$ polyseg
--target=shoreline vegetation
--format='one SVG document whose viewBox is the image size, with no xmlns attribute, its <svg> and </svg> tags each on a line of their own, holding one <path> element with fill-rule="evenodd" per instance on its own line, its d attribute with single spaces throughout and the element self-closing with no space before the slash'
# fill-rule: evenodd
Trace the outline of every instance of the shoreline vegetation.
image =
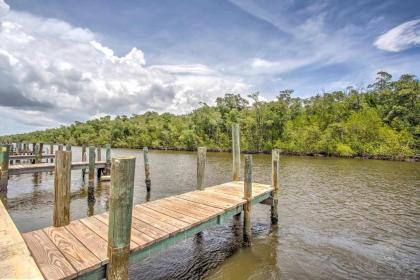
<svg viewBox="0 0 420 280">
<path fill-rule="evenodd" d="M 356 89 L 348 86 L 344 91 L 325 92 L 308 98 L 293 97 L 293 90 L 282 90 L 274 101 L 262 101 L 258 93 L 254 93 L 245 98 L 238 94 L 229 93 L 216 99 L 215 105 L 211 106 L 204 103 L 190 113 L 182 115 L 167 113 L 148 112 L 139 115 L 133 114 L 130 118 L 124 115 L 113 118 L 107 116 L 56 128 L 20 134 L 1 136 L 0 141 L 19 142 L 23 141 L 79 145 L 83 144 L 102 145 L 109 143 L 116 148 L 138 148 L 146 146 L 158 150 L 194 150 L 200 146 L 206 146 L 209 151 L 230 151 L 231 127 L 233 123 L 239 123 L 241 128 L 241 147 L 243 152 L 252 153 L 268 153 L 275 148 L 281 149 L 284 155 L 329 156 L 392 160 L 420 161 L 420 83 L 416 76 L 408 74 L 403 75 L 397 80 L 392 80 L 392 76 L 385 72 L 378 72 L 376 80 L 365 89 Z"/>
</svg>

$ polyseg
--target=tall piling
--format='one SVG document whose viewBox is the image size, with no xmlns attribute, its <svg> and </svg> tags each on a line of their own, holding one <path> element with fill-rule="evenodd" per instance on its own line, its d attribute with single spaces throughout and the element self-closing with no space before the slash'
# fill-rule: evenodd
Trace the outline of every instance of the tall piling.
<svg viewBox="0 0 420 280">
<path fill-rule="evenodd" d="M 143 149 L 144 157 L 144 162 L 145 176 L 145 180 L 146 188 L 147 192 L 150 192 L 151 188 L 150 170 L 149 160 L 148 155 L 148 147 L 144 147 Z"/>
<path fill-rule="evenodd" d="M 89 176 L 88 185 L 88 201 L 93 201 L 95 200 L 94 193 L 94 182 L 95 162 L 95 147 L 93 146 L 89 146 L 89 173 L 88 178 Z"/>
<path fill-rule="evenodd" d="M 232 127 L 232 146 L 233 166 L 232 177 L 233 181 L 239 181 L 240 179 L 240 129 L 239 124 L 233 124 Z"/>
<path fill-rule="evenodd" d="M 54 144 L 50 144 L 50 154 L 52 155 L 56 154 L 54 152 Z M 53 163 L 54 161 L 53 157 L 52 159 L 51 157 L 50 162 Z"/>
<path fill-rule="evenodd" d="M 135 167 L 135 157 L 121 157 L 112 159 L 111 172 L 111 188 L 109 202 L 109 216 L 108 239 L 108 253 L 109 262 L 107 266 L 107 279 L 128 279 L 128 263 L 130 251 L 131 230 L 133 195 Z"/>
<path fill-rule="evenodd" d="M 9 155 L 10 151 L 10 146 L 7 144 L 0 144 L 0 193 L 7 193 L 8 179 Z"/>
<path fill-rule="evenodd" d="M 106 151 L 105 158 L 106 156 L 105 173 L 106 175 L 110 175 L 111 171 L 111 146 L 110 144 L 106 144 Z"/>
<path fill-rule="evenodd" d="M 252 170 L 252 155 L 245 155 L 245 161 L 244 184 L 244 198 L 247 202 L 244 205 L 244 218 L 243 222 L 244 226 L 244 238 L 243 238 L 245 246 L 250 246 L 251 244 L 252 232 L 251 228 L 252 204 L 252 183 L 253 179 Z"/>
<path fill-rule="evenodd" d="M 197 152 L 197 190 L 204 190 L 205 168 L 206 162 L 206 151 L 207 151 L 206 147 L 198 147 Z"/>
<path fill-rule="evenodd" d="M 279 182 L 279 169 L 280 171 L 279 157 L 273 160 L 273 162 L 272 185 L 274 189 L 272 193 L 271 217 L 271 222 L 273 225 L 278 223 L 278 202 Z"/>
<path fill-rule="evenodd" d="M 66 147 L 66 151 L 70 151 L 71 153 L 72 149 L 72 145 L 71 144 L 67 144 Z"/>
<path fill-rule="evenodd" d="M 99 144 L 97 147 L 97 161 L 101 161 L 102 160 L 101 147 Z"/>
<path fill-rule="evenodd" d="M 87 160 L 86 148 L 86 144 L 83 144 L 82 147 L 82 162 L 86 162 Z M 86 170 L 84 167 L 82 170 L 82 179 L 84 183 L 85 179 Z"/>
<path fill-rule="evenodd" d="M 71 177 L 71 173 L 72 153 L 68 151 L 56 151 L 55 155 L 56 161 L 55 161 L 54 184 L 54 201 L 53 224 L 55 227 L 59 227 L 64 226 L 69 224 L 70 220 L 70 197 Z"/>
<path fill-rule="evenodd" d="M 60 144 L 59 143 L 58 148 L 59 151 L 63 151 L 63 146 L 64 145 Z"/>
</svg>

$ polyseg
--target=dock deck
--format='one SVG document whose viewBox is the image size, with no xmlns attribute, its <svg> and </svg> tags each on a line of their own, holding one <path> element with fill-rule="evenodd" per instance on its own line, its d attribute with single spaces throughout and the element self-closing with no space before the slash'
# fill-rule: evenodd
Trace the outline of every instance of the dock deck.
<svg viewBox="0 0 420 280">
<path fill-rule="evenodd" d="M 242 212 L 246 201 L 244 197 L 244 181 L 235 181 L 199 190 L 136 205 L 133 209 L 130 250 L 130 262 L 137 261 L 189 237 L 213 225 L 222 223 L 225 219 Z M 67 279 L 78 278 L 101 279 L 105 277 L 108 260 L 107 254 L 108 224 L 108 213 L 101 214 L 73 221 L 69 225 L 62 227 L 50 227 L 22 234 L 24 239 L 37 265 L 45 279 Z M 252 203 L 258 203 L 270 198 L 274 189 L 271 185 L 252 183 Z"/>
</svg>

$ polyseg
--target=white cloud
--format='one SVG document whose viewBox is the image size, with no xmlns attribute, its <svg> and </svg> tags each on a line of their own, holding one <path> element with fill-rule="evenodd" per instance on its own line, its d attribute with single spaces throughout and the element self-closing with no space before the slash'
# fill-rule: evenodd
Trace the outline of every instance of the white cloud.
<svg viewBox="0 0 420 280">
<path fill-rule="evenodd" d="M 420 18 L 415 20 L 407 21 L 391 29 L 379 37 L 375 40 L 374 45 L 378 48 L 387 51 L 393 52 L 397 52 L 416 46 L 420 44 Z"/>
<path fill-rule="evenodd" d="M 75 27 L 60 20 L 37 17 L 27 13 L 10 10 L 4 2 L 0 0 L 0 106 L 1 110 L 13 110 L 18 113 L 9 115 L 19 121 L 27 117 L 32 124 L 43 126 L 47 123 L 67 123 L 76 120 L 84 120 L 95 115 L 140 113 L 147 110 L 166 111 L 177 113 L 186 113 L 201 102 L 212 103 L 217 97 L 227 92 L 245 90 L 248 86 L 239 77 L 225 75 L 205 65 L 198 64 L 188 65 L 147 65 L 144 54 L 141 50 L 134 48 L 127 54 L 120 57 L 115 55 L 113 50 L 101 44 L 94 33 L 87 29 Z"/>
</svg>

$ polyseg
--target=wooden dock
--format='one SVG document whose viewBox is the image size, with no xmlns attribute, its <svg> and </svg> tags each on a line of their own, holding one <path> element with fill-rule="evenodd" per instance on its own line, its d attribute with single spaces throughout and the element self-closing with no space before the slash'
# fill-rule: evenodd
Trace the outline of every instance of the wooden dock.
<svg viewBox="0 0 420 280">
<path fill-rule="evenodd" d="M 211 226 L 222 223 L 226 219 L 243 211 L 243 205 L 247 202 L 244 198 L 244 182 L 236 181 L 224 184 L 206 188 L 202 191 L 194 191 L 137 205 L 133 208 L 130 249 L 130 262 L 135 262 L 165 248 L 185 239 Z M 108 262 L 107 252 L 108 226 L 108 213 L 105 213 L 73 221 L 65 227 L 50 227 L 22 234 L 39 268 L 46 279 L 67 279 L 78 278 L 101 279 L 105 277 L 105 266 Z M 253 183 L 252 203 L 261 202 L 271 197 L 273 186 Z"/>
<path fill-rule="evenodd" d="M 34 261 L 23 239 L 9 215 L 0 199 L 0 275 L 0 279 L 43 279 L 42 275 Z"/>
<path fill-rule="evenodd" d="M 9 175 L 24 174 L 29 173 L 42 172 L 53 171 L 55 167 L 55 163 L 39 163 L 37 164 L 18 164 L 10 165 L 8 168 Z M 74 170 L 81 169 L 85 169 L 89 168 L 89 162 L 73 162 L 70 169 Z M 96 168 L 105 168 L 106 164 L 106 161 L 98 161 L 94 164 Z"/>
</svg>

